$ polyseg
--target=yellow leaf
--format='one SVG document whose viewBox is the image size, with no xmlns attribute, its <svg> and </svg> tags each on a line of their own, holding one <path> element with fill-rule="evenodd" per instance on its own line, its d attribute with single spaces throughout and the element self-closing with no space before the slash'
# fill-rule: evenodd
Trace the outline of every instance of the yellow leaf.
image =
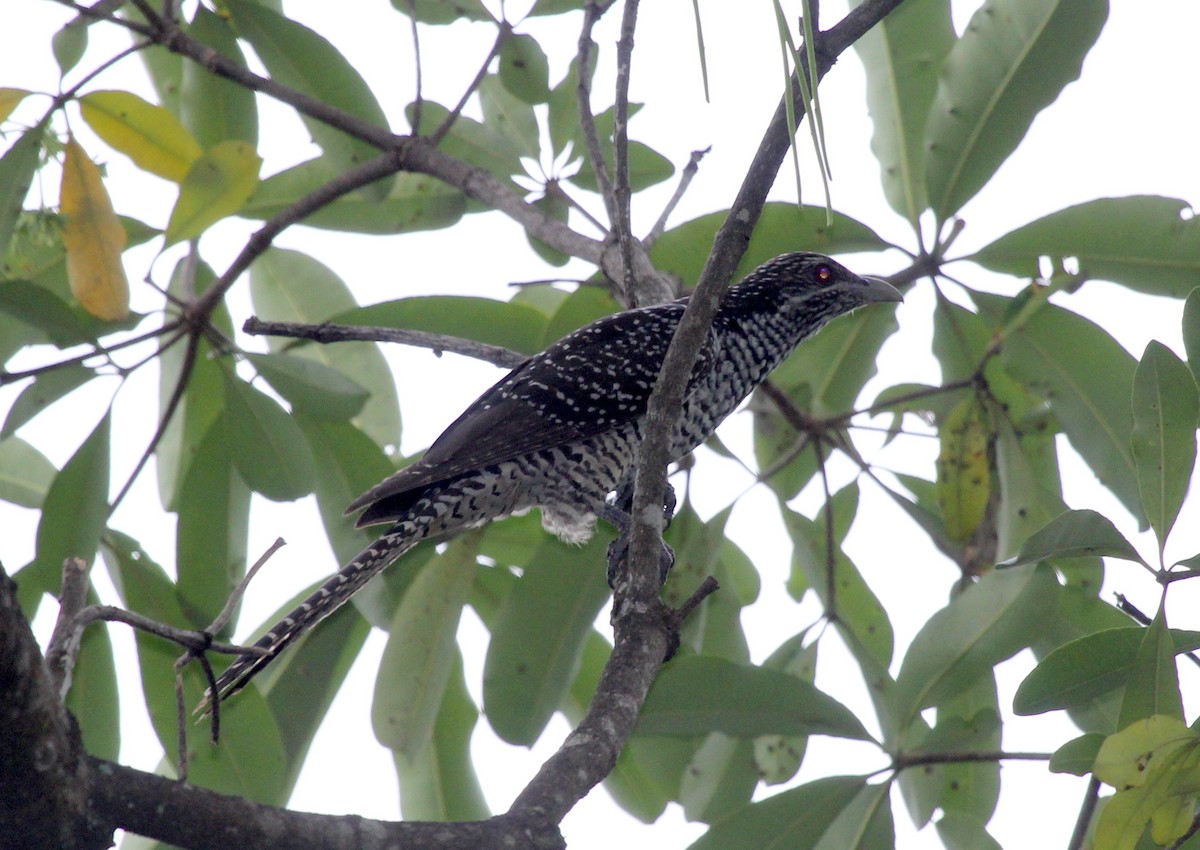
<svg viewBox="0 0 1200 850">
<path fill-rule="evenodd" d="M 982 407 L 977 398 L 969 397 L 960 402 L 947 416 L 940 429 L 940 451 L 937 463 L 937 499 L 948 533 L 952 539 L 961 542 L 970 538 L 984 517 L 991 490 L 990 465 L 988 454 L 988 434 Z"/>
<path fill-rule="evenodd" d="M 182 184 L 179 198 L 171 214 L 166 233 L 166 246 L 198 236 L 213 223 L 240 210 L 258 185 L 258 176 L 262 161 L 251 145 L 243 141 L 227 141 L 218 144 L 194 162 Z"/>
<path fill-rule="evenodd" d="M 1096 777 L 1118 789 L 1137 787 L 1144 784 L 1150 770 L 1160 761 L 1183 745 L 1197 741 L 1197 734 L 1179 719 L 1166 715 L 1154 715 L 1133 723 L 1106 739 L 1097 754 L 1094 770 Z"/>
<path fill-rule="evenodd" d="M 68 279 L 72 293 L 85 310 L 103 320 L 110 321 L 124 319 L 129 314 L 129 288 L 121 260 L 121 253 L 127 241 L 127 236 L 114 211 L 98 169 L 83 149 L 72 137 L 67 142 L 59 207 L 68 220 L 62 236 L 66 250 Z"/>
<path fill-rule="evenodd" d="M 6 120 L 16 107 L 30 92 L 26 90 L 16 88 L 0 87 L 0 121 Z"/>
<path fill-rule="evenodd" d="M 96 91 L 80 98 L 81 114 L 94 131 L 110 146 L 131 158 L 140 168 L 177 183 L 184 180 L 194 162 L 202 156 L 202 149 L 193 137 L 168 110 L 152 104 L 127 91 Z"/>
</svg>

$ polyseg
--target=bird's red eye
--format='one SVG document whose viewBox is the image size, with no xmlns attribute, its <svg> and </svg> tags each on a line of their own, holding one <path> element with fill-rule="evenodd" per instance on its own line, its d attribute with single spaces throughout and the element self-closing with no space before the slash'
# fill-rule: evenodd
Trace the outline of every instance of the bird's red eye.
<svg viewBox="0 0 1200 850">
<path fill-rule="evenodd" d="M 827 265 L 821 264 L 816 269 L 816 277 L 823 282 L 829 281 L 833 275 L 832 269 Z"/>
</svg>

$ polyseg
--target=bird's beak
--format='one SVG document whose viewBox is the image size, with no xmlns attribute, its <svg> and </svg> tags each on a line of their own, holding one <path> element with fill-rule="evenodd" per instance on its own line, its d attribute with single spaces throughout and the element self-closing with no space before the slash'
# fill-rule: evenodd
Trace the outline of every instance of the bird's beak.
<svg viewBox="0 0 1200 850">
<path fill-rule="evenodd" d="M 870 276 L 859 276 L 865 287 L 857 290 L 859 296 L 866 302 L 903 302 L 903 296 L 898 289 L 882 278 Z"/>
</svg>

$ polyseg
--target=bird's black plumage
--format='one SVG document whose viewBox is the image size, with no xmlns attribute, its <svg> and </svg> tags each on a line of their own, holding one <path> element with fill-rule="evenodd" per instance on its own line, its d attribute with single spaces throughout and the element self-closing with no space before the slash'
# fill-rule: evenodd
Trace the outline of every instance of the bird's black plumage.
<svg viewBox="0 0 1200 850">
<path fill-rule="evenodd" d="M 591 323 L 523 362 L 487 391 L 445 430 L 421 460 L 392 475 L 351 504 L 347 512 L 363 510 L 357 525 L 393 523 L 386 532 L 255 644 L 269 652 L 267 656 L 240 656 L 220 678 L 215 692 L 222 699 L 239 689 L 278 652 L 350 598 L 369 579 L 422 539 L 441 537 L 534 507 L 541 508 L 544 527 L 570 542 L 582 542 L 592 535 L 596 515 L 614 516 L 614 509 L 605 499 L 631 475 L 637 463 L 648 399 L 688 299 L 622 312 Z M 792 253 L 768 261 L 726 292 L 692 371 L 670 451 L 674 460 L 694 449 L 803 340 L 830 319 L 872 302 L 900 301 L 901 295 L 884 281 L 856 276 L 830 258 L 813 253 Z"/>
</svg>

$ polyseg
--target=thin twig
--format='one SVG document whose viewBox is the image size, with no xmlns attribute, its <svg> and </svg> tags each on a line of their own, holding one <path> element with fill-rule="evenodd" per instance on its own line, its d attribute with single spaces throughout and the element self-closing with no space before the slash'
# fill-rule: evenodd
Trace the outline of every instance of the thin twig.
<svg viewBox="0 0 1200 850">
<path fill-rule="evenodd" d="M 490 51 L 471 82 L 461 96 L 459 101 L 433 133 L 428 137 L 432 144 L 437 147 L 449 132 L 460 115 L 471 95 L 476 91 L 486 75 L 492 60 L 498 53 L 505 40 L 512 35 L 511 26 L 506 22 L 501 24 L 499 31 Z"/>
<path fill-rule="evenodd" d="M 389 342 L 429 349 L 438 354 L 449 352 L 477 359 L 505 368 L 513 368 L 525 360 L 527 356 L 507 348 L 458 337 L 423 331 L 374 326 L 343 325 L 330 323 L 312 324 L 262 321 L 251 316 L 243 325 L 243 331 L 252 335 L 282 336 L 308 340 L 323 344 L 347 341 Z"/>
<path fill-rule="evenodd" d="M 423 85 L 421 56 L 419 32 L 415 0 L 407 0 L 408 14 L 410 22 L 414 56 L 415 72 L 415 96 L 413 105 L 412 126 L 414 133 L 420 125 L 423 102 Z"/>
<path fill-rule="evenodd" d="M 629 145 L 628 134 L 629 104 L 628 97 L 639 0 L 626 0 L 617 50 L 617 73 L 615 82 L 613 205 L 616 215 L 613 225 L 620 250 L 623 274 L 621 288 L 626 303 L 631 308 L 639 306 L 640 298 L 639 289 L 635 285 L 633 256 L 634 252 L 631 219 L 631 189 L 628 156 Z"/>
<path fill-rule="evenodd" d="M 584 19 L 578 42 L 576 66 L 577 70 L 577 101 L 581 131 L 584 138 L 587 155 L 596 179 L 598 191 L 605 205 L 611 226 L 615 226 L 618 219 L 618 211 L 591 106 L 591 55 L 594 44 L 592 37 L 593 28 L 605 11 L 599 4 L 586 3 L 584 9 Z"/>
<path fill-rule="evenodd" d="M 711 150 L 711 146 L 691 152 L 688 163 L 681 172 L 680 180 L 672 196 L 648 234 L 643 240 L 643 245 L 648 249 L 652 247 L 665 231 L 669 219 L 682 199 L 692 180 L 698 171 L 700 160 Z"/>
<path fill-rule="evenodd" d="M 181 402 L 190 380 L 196 361 L 200 336 L 192 332 L 188 337 L 188 344 L 181 366 L 178 378 L 154 434 L 121 489 L 108 507 L 106 518 L 110 518 L 128 493 L 142 470 L 160 443 Z M 160 354 L 175 344 L 182 337 L 182 332 L 170 339 L 160 350 Z"/>
<path fill-rule="evenodd" d="M 78 652 L 80 633 L 72 626 L 87 603 L 89 562 L 77 557 L 66 558 L 63 565 L 58 617 L 45 655 L 47 667 L 57 688 L 60 699 L 64 699 L 70 688 L 73 670 Z"/>
<path fill-rule="evenodd" d="M 222 631 L 240 602 L 249 584 L 258 572 L 273 555 L 277 551 L 286 544 L 282 537 L 278 537 L 249 569 L 230 595 L 221 611 L 205 631 L 211 634 L 217 634 Z"/>
<path fill-rule="evenodd" d="M 1067 850 L 1081 850 L 1084 844 L 1092 818 L 1099 800 L 1100 780 L 1093 775 L 1090 779 L 1085 794 Z"/>
</svg>

